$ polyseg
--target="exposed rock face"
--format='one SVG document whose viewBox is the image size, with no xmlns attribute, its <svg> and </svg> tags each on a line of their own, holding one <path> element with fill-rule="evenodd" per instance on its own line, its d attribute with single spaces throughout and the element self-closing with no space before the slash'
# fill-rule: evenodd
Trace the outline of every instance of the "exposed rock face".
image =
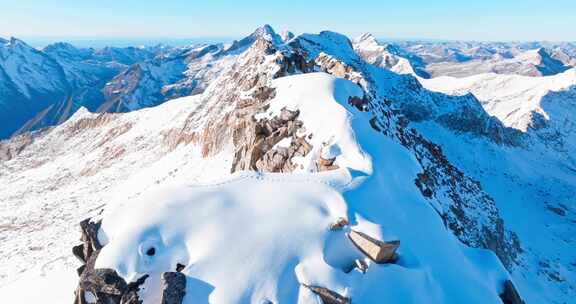
<svg viewBox="0 0 576 304">
<path fill-rule="evenodd" d="M 77 246 L 73 247 L 73 254 L 84 264 L 77 270 L 80 277 L 78 286 L 75 292 L 74 304 L 140 304 L 143 302 L 138 299 L 138 293 L 139 287 L 147 280 L 148 275 L 144 275 L 136 281 L 127 284 L 125 280 L 119 276 L 115 270 L 111 269 L 95 269 L 96 260 L 102 247 L 98 240 L 97 236 L 100 226 L 100 222 L 92 222 L 89 218 L 80 223 L 82 244 Z"/>
<path fill-rule="evenodd" d="M 35 135 L 32 133 L 26 133 L 14 137 L 10 140 L 6 140 L 0 141 L 0 161 L 7 161 L 11 159 L 17 155 L 30 144 L 31 144 Z"/>
<path fill-rule="evenodd" d="M 431 206 L 441 206 L 435 208 L 446 224 L 463 243 L 473 247 L 487 248 L 493 250 L 507 268 L 512 268 L 521 249 L 517 236 L 513 233 L 505 231 L 503 222 L 499 215 L 493 199 L 483 191 L 480 184 L 468 177 L 447 160 L 440 147 L 426 140 L 414 130 L 399 126 L 398 135 L 401 143 L 414 152 L 423 169 L 423 173 L 418 174 L 415 183 L 425 197 L 434 202 Z"/>
<path fill-rule="evenodd" d="M 352 303 L 350 299 L 339 294 L 329 289 L 324 287 L 304 285 L 306 287 L 314 293 L 319 296 L 323 304 L 347 304 Z"/>
<path fill-rule="evenodd" d="M 511 280 L 506 280 L 504 284 L 504 291 L 500 294 L 500 298 L 501 298 L 504 304 L 523 304 L 525 303 L 521 298 Z"/>
<path fill-rule="evenodd" d="M 162 274 L 162 295 L 161 304 L 181 304 L 183 300 L 185 293 L 186 283 L 186 279 L 185 275 L 179 272 L 166 272 Z"/>
<path fill-rule="evenodd" d="M 324 171 L 335 170 L 339 168 L 338 166 L 334 164 L 334 163 L 336 159 L 335 157 L 333 158 L 325 159 L 322 157 L 320 157 L 317 164 L 318 166 L 318 171 L 320 172 Z"/>
<path fill-rule="evenodd" d="M 246 125 L 243 129 L 238 129 L 234 134 L 234 142 L 237 148 L 232 171 L 245 170 L 254 170 L 264 172 L 290 172 L 294 170 L 296 165 L 292 163 L 291 159 L 295 156 L 304 156 L 308 154 L 312 147 L 306 140 L 306 138 L 297 136 L 297 133 L 303 126 L 302 122 L 296 119 L 300 112 L 283 109 L 280 116 L 269 119 L 264 118 L 258 121 L 250 120 L 241 122 Z M 278 143 L 285 139 L 291 139 L 289 147 L 275 147 Z"/>
<path fill-rule="evenodd" d="M 477 113 L 482 109 L 476 100 L 472 103 L 469 97 L 455 97 L 443 96 L 427 93 L 414 78 L 409 76 L 388 75 L 384 69 L 376 72 L 353 51 L 348 38 L 332 32 L 322 32 L 319 36 L 305 35 L 293 40 L 290 44 L 298 53 L 312 61 L 322 70 L 340 77 L 349 79 L 361 86 L 365 92 L 363 102 L 354 101 L 374 115 L 370 123 L 373 129 L 384 135 L 394 139 L 413 152 L 423 169 L 423 174 L 416 181 L 424 197 L 431 199 L 431 204 L 444 220 L 447 227 L 464 243 L 473 247 L 487 248 L 493 250 L 508 269 L 514 267 L 517 257 L 521 250 L 517 235 L 506 230 L 493 199 L 482 189 L 480 184 L 469 177 L 449 162 L 443 154 L 439 146 L 427 140 L 415 130 L 408 127 L 411 118 L 416 121 L 433 117 L 444 117 L 436 109 L 440 97 L 451 99 L 455 104 L 459 104 L 455 113 L 470 111 Z M 505 142 L 509 137 L 500 137 L 499 133 L 477 131 L 477 127 L 483 128 L 485 124 L 478 125 L 477 114 L 471 116 L 470 125 L 476 125 L 473 129 L 460 131 L 484 134 L 496 142 Z M 406 116 L 406 110 L 399 110 L 407 105 L 414 105 L 416 116 Z M 480 116 L 488 117 L 484 111 Z M 435 206 L 441 206 L 440 210 Z"/>
</svg>

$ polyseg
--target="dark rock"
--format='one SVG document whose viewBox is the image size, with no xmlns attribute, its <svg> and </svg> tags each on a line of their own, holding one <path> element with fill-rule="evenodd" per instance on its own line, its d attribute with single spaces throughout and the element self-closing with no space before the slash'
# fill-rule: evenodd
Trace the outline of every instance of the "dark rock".
<svg viewBox="0 0 576 304">
<path fill-rule="evenodd" d="M 330 226 L 330 230 L 332 231 L 336 231 L 341 230 L 346 226 L 349 224 L 348 220 L 342 217 L 340 217 L 336 222 L 331 224 Z"/>
<path fill-rule="evenodd" d="M 303 285 L 314 293 L 319 296 L 323 304 L 350 304 L 351 302 L 350 298 L 345 297 L 331 290 L 324 287 L 314 286 L 303 284 Z"/>
<path fill-rule="evenodd" d="M 143 275 L 145 276 L 140 277 L 137 281 L 129 283 L 127 286 L 126 290 L 122 296 L 121 303 L 122 304 L 141 304 L 142 302 L 138 297 L 138 292 L 140 288 L 140 286 L 144 284 L 146 279 L 150 276 L 146 275 Z"/>
<path fill-rule="evenodd" d="M 84 271 L 86 267 L 86 265 L 83 265 L 77 268 L 77 272 L 78 276 L 81 276 Z"/>
<path fill-rule="evenodd" d="M 566 211 L 563 209 L 559 207 L 549 206 L 547 206 L 547 209 L 560 216 L 564 216 L 566 215 Z"/>
<path fill-rule="evenodd" d="M 86 263 L 86 258 L 84 254 L 84 245 L 82 244 L 75 246 L 72 249 L 73 255 L 79 259 L 81 263 Z"/>
<path fill-rule="evenodd" d="M 525 303 L 521 298 L 511 280 L 506 280 L 504 284 L 504 289 L 500 296 L 504 304 L 523 304 Z"/>
<path fill-rule="evenodd" d="M 80 277 L 78 286 L 75 292 L 74 304 L 88 304 L 86 298 L 92 299 L 98 304 L 140 304 L 143 302 L 138 299 L 138 293 L 139 287 L 147 280 L 148 275 L 144 275 L 136 281 L 127 284 L 125 280 L 113 269 L 95 269 L 96 260 L 102 247 L 97 238 L 97 234 L 100 227 L 100 222 L 93 222 L 88 219 L 80 222 L 83 244 L 73 247 L 73 254 L 86 264 L 76 269 Z"/>
<path fill-rule="evenodd" d="M 99 243 L 97 235 L 98 235 L 98 231 L 101 225 L 100 221 L 96 222 L 92 222 L 91 219 L 84 219 L 80 224 L 82 237 L 81 238 L 83 245 L 84 252 L 83 254 L 85 261 L 91 256 L 93 252 L 101 249 L 102 245 Z"/>
<path fill-rule="evenodd" d="M 364 259 L 356 259 L 350 264 L 342 270 L 346 273 L 350 273 L 352 270 L 357 269 L 362 273 L 365 274 L 368 268 L 368 265 Z"/>
<path fill-rule="evenodd" d="M 161 304 L 181 304 L 183 300 L 185 294 L 186 282 L 186 277 L 183 273 L 177 272 L 166 272 L 162 274 L 162 297 Z"/>
</svg>

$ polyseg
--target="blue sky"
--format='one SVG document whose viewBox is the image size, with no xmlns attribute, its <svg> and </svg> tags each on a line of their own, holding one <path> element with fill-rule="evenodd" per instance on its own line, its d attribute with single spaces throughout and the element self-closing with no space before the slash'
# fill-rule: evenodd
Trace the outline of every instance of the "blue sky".
<svg viewBox="0 0 576 304">
<path fill-rule="evenodd" d="M 319 0 L 247 1 L 206 0 L 202 1 L 168 0 L 141 1 L 133 0 L 0 0 L 0 36 L 7 37 L 57 36 L 62 37 L 164 37 L 169 38 L 212 37 L 237 37 L 245 35 L 258 26 L 266 23 L 270 24 L 278 31 L 287 29 L 296 33 L 315 32 L 327 29 L 353 36 L 369 31 L 380 38 L 410 38 L 488 40 L 565 40 L 576 41 L 576 0 L 487 0 L 483 1 L 427 0 L 408 0 L 380 1 L 374 0 L 328 1 Z"/>
</svg>

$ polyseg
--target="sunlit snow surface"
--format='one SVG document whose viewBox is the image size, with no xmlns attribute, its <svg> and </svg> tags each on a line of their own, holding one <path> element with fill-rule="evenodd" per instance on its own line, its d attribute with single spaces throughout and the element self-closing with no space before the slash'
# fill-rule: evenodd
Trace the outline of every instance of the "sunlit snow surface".
<svg viewBox="0 0 576 304">
<path fill-rule="evenodd" d="M 99 267 L 113 267 L 129 281 L 145 273 L 152 274 L 141 294 L 147 303 L 159 303 L 159 273 L 174 270 L 176 263 L 186 264 L 187 286 L 186 303 L 261 303 L 267 299 L 275 303 L 318 303 L 318 299 L 300 284 L 304 283 L 324 286 L 351 297 L 355 303 L 497 303 L 502 283 L 508 275 L 492 252 L 464 247 L 444 226 L 437 214 L 422 197 L 412 180 L 420 170 L 416 161 L 404 147 L 372 130 L 365 115 L 348 106 L 347 98 L 361 92 L 353 83 L 321 73 L 313 73 L 282 78 L 274 81 L 278 93 L 265 116 L 273 115 L 283 107 L 299 110 L 307 132 L 312 132 L 314 149 L 307 158 L 301 159 L 302 171 L 294 174 L 239 173 L 232 176 L 227 175 L 233 154 L 229 149 L 214 157 L 203 159 L 195 149 L 189 152 L 179 148 L 163 157 L 145 141 L 127 146 L 129 158 L 94 177 L 79 177 L 75 192 L 60 191 L 60 197 L 72 194 L 84 195 L 82 209 L 63 200 L 68 217 L 54 219 L 70 237 L 61 238 L 56 229 L 43 237 L 55 259 L 45 273 L 28 270 L 24 276 L 10 275 L 17 281 L 7 281 L 0 289 L 0 299 L 13 299 L 34 282 L 45 282 L 51 291 L 42 299 L 47 303 L 60 303 L 66 298 L 73 299 L 75 264 L 71 260 L 70 247 L 77 243 L 77 236 L 70 232 L 75 223 L 68 218 L 79 220 L 106 202 L 100 239 L 106 244 L 97 262 Z M 385 240 L 401 239 L 400 258 L 396 264 L 382 265 L 371 264 L 366 274 L 354 271 L 346 275 L 341 269 L 360 255 L 350 244 L 343 231 L 335 232 L 327 228 L 339 217 L 347 217 L 353 228 Z M 159 107 L 120 115 L 121 119 L 135 124 L 119 141 L 129 143 L 143 135 L 175 125 L 198 105 L 198 99 L 191 97 L 167 103 Z M 338 170 L 325 173 L 309 173 L 313 156 L 322 153 L 323 144 L 338 148 Z M 80 170 L 82 162 L 90 163 L 95 151 L 87 151 L 69 170 Z M 60 166 L 71 166 L 70 161 L 77 155 L 54 156 Z M 37 303 L 37 298 L 27 294 L 19 303 Z M 153 245 L 158 253 L 153 258 L 142 253 Z M 58 129 L 63 128 L 89 113 L 80 113 Z M 42 235 L 40 231 L 29 236 L 33 244 Z M 14 186 L 19 181 L 8 180 Z"/>
<path fill-rule="evenodd" d="M 351 114 L 352 110 L 347 108 L 347 97 L 357 92 L 353 83 L 324 74 L 316 73 L 284 78 L 276 81 L 278 92 L 270 112 L 284 106 L 301 109 L 300 116 L 308 130 L 316 135 L 315 141 L 339 145 L 343 152 L 338 171 L 326 173 L 268 174 L 242 173 L 205 185 L 176 184 L 142 194 L 137 199 L 113 203 L 105 212 L 100 238 L 105 244 L 96 266 L 115 268 L 126 279 L 133 280 L 146 273 L 152 275 L 141 294 L 146 303 L 157 303 L 159 299 L 159 275 L 165 271 L 174 271 L 177 262 L 186 265 L 187 285 L 186 303 L 263 303 L 266 299 L 276 303 L 317 303 L 317 298 L 300 283 L 324 286 L 351 297 L 356 303 L 426 303 L 496 303 L 506 272 L 490 251 L 466 248 L 446 229 L 435 212 L 421 196 L 410 178 L 418 172 L 417 163 L 403 147 L 371 131 L 368 120 Z M 354 271 L 346 275 L 342 269 L 361 256 L 346 238 L 345 231 L 334 232 L 327 228 L 340 217 L 348 217 L 353 228 L 386 240 L 401 239 L 398 264 L 382 265 L 371 264 L 366 274 Z M 158 254 L 150 258 L 144 253 L 153 246 Z"/>
</svg>

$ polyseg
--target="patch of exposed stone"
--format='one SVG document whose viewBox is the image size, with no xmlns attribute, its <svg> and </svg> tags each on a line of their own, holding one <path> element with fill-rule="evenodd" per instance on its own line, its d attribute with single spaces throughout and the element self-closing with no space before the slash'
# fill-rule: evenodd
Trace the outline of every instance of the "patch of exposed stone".
<svg viewBox="0 0 576 304">
<path fill-rule="evenodd" d="M 316 161 L 317 167 L 317 171 L 319 172 L 326 171 L 335 170 L 339 168 L 339 166 L 335 164 L 336 158 L 336 157 L 325 159 L 320 156 L 317 162 Z"/>
<path fill-rule="evenodd" d="M 92 221 L 88 219 L 80 222 L 82 244 L 73 247 L 72 252 L 83 264 L 77 271 L 79 276 L 79 282 L 75 294 L 74 304 L 142 304 L 142 300 L 139 297 L 138 292 L 149 276 L 143 275 L 135 281 L 128 283 L 113 269 L 107 269 L 95 268 L 96 260 L 103 246 L 99 242 L 97 236 L 101 223 Z M 162 296 L 161 301 L 162 304 L 181 304 L 185 295 L 186 279 L 185 275 L 179 272 L 185 266 L 177 265 L 177 272 L 166 272 L 162 274 L 161 281 Z"/>
<path fill-rule="evenodd" d="M 186 284 L 186 279 L 185 275 L 179 272 L 164 272 L 161 277 L 162 291 L 163 291 L 161 300 L 161 304 L 181 304 L 183 301 L 186 291 L 185 292 Z"/>
<path fill-rule="evenodd" d="M 302 284 L 312 292 L 318 296 L 323 304 L 351 304 L 351 299 L 347 297 L 343 296 L 336 292 L 327 288 L 318 286 L 314 286 Z"/>
<path fill-rule="evenodd" d="M 163 140 L 163 145 L 167 148 L 168 152 L 175 150 L 179 145 L 198 144 L 199 140 L 198 133 L 194 132 L 189 132 L 185 130 L 179 129 L 171 129 L 161 133 Z"/>
<path fill-rule="evenodd" d="M 206 102 L 196 111 L 189 116 L 183 128 L 163 134 L 165 144 L 171 151 L 180 144 L 197 143 L 201 148 L 201 152 L 204 157 L 216 155 L 227 145 L 232 144 L 235 151 L 231 171 L 248 170 L 268 172 L 293 172 L 298 166 L 291 161 L 295 157 L 308 155 L 312 147 L 305 137 L 296 135 L 304 126 L 297 118 L 299 112 L 283 109 L 278 117 L 256 120 L 253 116 L 266 110 L 275 95 L 275 89 L 270 87 L 271 79 L 304 70 L 310 71 L 313 65 L 296 54 L 281 52 L 272 42 L 258 37 L 248 50 L 240 56 L 232 68 L 226 71 L 213 87 L 219 88 L 205 91 Z M 291 142 L 288 147 L 275 147 L 279 141 L 290 138 Z M 200 127 L 198 121 L 202 121 L 204 117 L 208 117 Z"/>
<path fill-rule="evenodd" d="M 291 160 L 297 156 L 305 156 L 311 151 L 312 147 L 307 141 L 305 137 L 297 135 L 298 131 L 303 127 L 303 123 L 297 119 L 300 111 L 291 111 L 286 109 L 282 109 L 280 115 L 271 119 L 262 119 L 257 121 L 252 118 L 240 122 L 242 126 L 234 130 L 234 143 L 236 150 L 232 167 L 232 172 L 243 170 L 251 170 L 265 172 L 291 172 L 295 170 L 297 166 Z M 289 147 L 275 147 L 280 141 L 289 137 L 291 140 Z"/>
<path fill-rule="evenodd" d="M 397 127 L 397 137 L 403 145 L 414 152 L 416 158 L 422 167 L 423 172 L 419 173 L 415 180 L 415 184 L 420 190 L 423 196 L 430 200 L 448 228 L 464 243 L 469 246 L 492 249 L 508 269 L 512 269 L 521 250 L 520 244 L 516 234 L 505 230 L 504 225 L 494 201 L 482 188 L 480 183 L 471 179 L 448 161 L 442 151 L 441 147 L 426 140 L 413 129 L 408 129 L 405 123 L 400 123 Z"/>
<path fill-rule="evenodd" d="M 134 124 L 130 122 L 126 122 L 119 126 L 111 128 L 106 133 L 101 140 L 97 143 L 95 147 L 100 147 L 109 142 L 130 131 Z"/>
<path fill-rule="evenodd" d="M 107 124 L 112 121 L 116 118 L 116 114 L 104 113 L 100 113 L 96 115 L 89 117 L 79 119 L 68 126 L 66 128 L 64 131 L 67 135 L 68 139 L 86 130 L 96 128 Z"/>
<path fill-rule="evenodd" d="M 33 142 L 35 135 L 34 133 L 24 133 L 11 138 L 11 139 L 0 141 L 0 162 L 10 160 L 15 157 L 19 154 L 28 146 Z"/>
<path fill-rule="evenodd" d="M 368 257 L 373 261 L 377 263 L 390 263 L 394 262 L 397 258 L 396 250 L 399 248 L 400 244 L 399 240 L 390 241 L 386 242 L 379 240 L 369 236 L 364 233 L 355 230 L 351 230 L 347 235 L 350 240 L 362 253 Z"/>
<path fill-rule="evenodd" d="M 521 298 L 514 285 L 511 280 L 506 280 L 504 284 L 504 289 L 500 296 L 501 299 L 504 304 L 525 304 L 525 303 Z"/>
<path fill-rule="evenodd" d="M 100 226 L 100 222 L 93 222 L 89 219 L 80 222 L 82 244 L 73 247 L 73 254 L 84 264 L 78 269 L 79 281 L 75 294 L 74 304 L 141 304 L 137 292 L 148 276 L 144 275 L 135 282 L 127 283 L 114 269 L 95 269 L 95 263 L 102 246 L 99 242 L 97 236 Z"/>
<path fill-rule="evenodd" d="M 141 64 L 134 64 L 123 72 L 113 78 L 109 83 L 109 85 L 105 86 L 102 91 L 105 101 L 97 110 L 99 112 L 121 112 L 126 111 L 124 103 L 130 99 L 131 95 L 138 87 L 143 78 L 145 73 L 140 65 Z"/>
</svg>

